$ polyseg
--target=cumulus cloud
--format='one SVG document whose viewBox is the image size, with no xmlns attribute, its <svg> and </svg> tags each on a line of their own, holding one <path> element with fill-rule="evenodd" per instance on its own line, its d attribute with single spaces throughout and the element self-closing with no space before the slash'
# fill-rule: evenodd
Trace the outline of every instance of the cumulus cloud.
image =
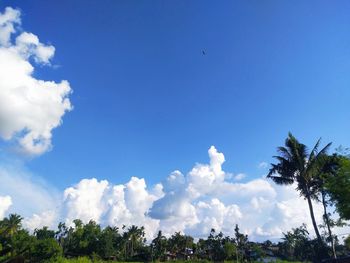
<svg viewBox="0 0 350 263">
<path fill-rule="evenodd" d="M 190 172 L 185 176 L 179 171 L 174 171 L 163 183 L 164 196 L 155 201 L 149 212 L 149 216 L 160 220 L 160 228 L 164 231 L 182 231 L 200 237 L 208 234 L 212 227 L 227 234 L 233 234 L 234 224 L 239 224 L 248 232 L 253 233 L 252 227 L 257 223 L 256 216 L 258 205 L 262 208 L 262 201 L 270 202 L 276 198 L 277 193 L 271 184 L 267 180 L 261 179 L 252 180 L 246 183 L 233 183 L 225 180 L 225 179 L 234 177 L 230 174 L 223 171 L 222 166 L 225 161 L 224 155 L 218 151 L 213 145 L 208 151 L 209 159 L 209 164 L 196 164 Z"/>
<path fill-rule="evenodd" d="M 12 200 L 10 196 L 0 196 L 0 218 L 1 220 L 4 216 L 6 212 L 12 204 Z"/>
<path fill-rule="evenodd" d="M 0 13 L 0 137 L 7 141 L 13 141 L 18 143 L 20 151 L 32 155 L 39 155 L 49 150 L 52 146 L 52 130 L 60 125 L 64 114 L 72 109 L 70 101 L 68 97 L 71 92 L 70 84 L 65 80 L 58 83 L 53 81 L 47 81 L 38 79 L 33 76 L 35 64 L 50 65 L 50 60 L 54 57 L 55 49 L 52 45 L 48 45 L 41 43 L 38 37 L 32 33 L 28 32 L 20 32 L 18 26 L 21 24 L 20 11 L 9 7 L 2 13 Z"/>
<path fill-rule="evenodd" d="M 24 226 L 32 230 L 39 227 L 46 226 L 55 227 L 59 221 L 63 221 L 70 225 L 74 219 L 79 218 L 86 222 L 92 219 L 103 225 L 128 226 L 132 225 L 145 226 L 147 240 L 152 239 L 158 230 L 162 230 L 164 234 L 168 236 L 178 231 L 198 237 L 206 237 L 212 228 L 222 232 L 226 235 L 234 235 L 234 224 L 238 224 L 243 232 L 249 235 L 251 239 L 260 241 L 268 239 L 275 240 L 281 237 L 282 233 L 300 225 L 306 223 L 311 234 L 313 234 L 307 203 L 295 190 L 295 186 L 278 186 L 265 179 L 257 178 L 244 183 L 227 181 L 228 174 L 222 168 L 225 159 L 223 155 L 213 146 L 208 150 L 209 160 L 207 164 L 197 163 L 186 175 L 177 169 L 161 182 L 153 186 L 149 187 L 144 179 L 133 177 L 127 182 L 123 184 L 113 184 L 107 180 L 89 179 L 83 179 L 75 185 L 65 189 L 62 195 L 54 194 L 56 190 L 36 181 L 26 173 L 7 169 L 0 169 L 0 196 L 12 196 L 12 206 L 0 207 L 0 211 L 15 211 L 25 216 Z M 322 205 L 314 204 L 316 218 L 318 223 L 322 223 Z M 9 189 L 5 185 L 14 187 Z"/>
<path fill-rule="evenodd" d="M 148 190 L 144 179 L 132 177 L 130 181 L 123 185 L 113 185 L 105 180 L 99 181 L 95 178 L 82 180 L 75 186 L 68 188 L 64 191 L 63 209 L 62 216 L 69 225 L 74 219 L 78 218 L 85 222 L 93 220 L 104 225 L 133 225 L 144 226 L 147 233 L 147 237 L 151 238 L 155 233 L 158 227 L 158 220 L 153 219 L 146 216 L 147 211 L 157 197 Z"/>
</svg>

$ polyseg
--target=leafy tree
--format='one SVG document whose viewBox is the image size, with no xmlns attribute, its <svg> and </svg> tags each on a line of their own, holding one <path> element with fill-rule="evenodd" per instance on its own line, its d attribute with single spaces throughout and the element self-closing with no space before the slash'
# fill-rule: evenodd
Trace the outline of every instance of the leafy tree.
<svg viewBox="0 0 350 263">
<path fill-rule="evenodd" d="M 327 207 L 332 204 L 330 198 L 330 194 L 326 187 L 326 183 L 327 179 L 336 176 L 339 169 L 339 158 L 335 155 L 330 156 L 325 153 L 320 157 L 318 168 L 313 179 L 312 190 L 314 198 L 318 201 L 322 203 L 323 207 L 323 220 L 325 224 L 325 228 L 328 233 L 325 239 L 328 242 L 330 242 L 333 256 L 336 260 L 335 240 L 337 237 L 333 236 L 331 228 L 336 225 L 340 226 L 331 218 L 331 214 L 327 211 Z"/>
<path fill-rule="evenodd" d="M 29 237 L 28 232 L 21 229 L 22 227 L 21 223 L 22 221 L 22 217 L 16 214 L 10 214 L 9 216 L 0 221 L 0 242 L 2 246 L 2 249 L 0 253 L 0 256 L 15 257 L 13 256 L 20 255 L 25 251 L 23 242 L 19 242 L 25 237 Z"/>
<path fill-rule="evenodd" d="M 21 222 L 23 219 L 22 217 L 16 214 L 10 214 L 8 217 L 3 219 L 0 224 L 0 234 L 5 236 L 10 237 L 14 236 L 21 228 Z"/>
<path fill-rule="evenodd" d="M 194 248 L 193 237 L 186 235 L 184 235 L 179 232 L 175 232 L 168 240 L 167 245 L 167 250 L 171 252 L 172 254 L 184 256 L 188 255 L 189 249 L 193 249 Z"/>
<path fill-rule="evenodd" d="M 258 259 L 263 257 L 265 254 L 261 246 L 255 243 L 253 243 L 250 250 L 251 250 L 252 255 L 251 259 L 255 260 L 259 260 Z"/>
<path fill-rule="evenodd" d="M 62 255 L 62 249 L 56 240 L 52 238 L 48 238 L 44 239 L 40 239 L 36 241 L 33 247 L 33 252 L 31 253 L 31 257 L 34 262 L 45 262 L 50 260 L 54 261 L 61 257 Z"/>
<path fill-rule="evenodd" d="M 31 258 L 32 252 L 34 251 L 35 247 L 36 239 L 34 236 L 30 235 L 28 231 L 23 229 L 18 229 L 15 234 L 11 237 L 10 243 L 11 251 L 11 258 L 19 256 L 23 256 L 26 258 Z"/>
<path fill-rule="evenodd" d="M 307 230 L 305 225 L 303 225 L 297 228 L 294 228 L 286 233 L 283 233 L 284 237 L 281 239 L 285 242 L 283 242 L 282 250 L 284 250 L 284 254 L 286 255 L 288 259 L 293 260 L 307 260 L 313 257 L 310 255 L 311 251 L 310 244 L 308 236 L 309 234 Z"/>
<path fill-rule="evenodd" d="M 131 258 L 135 257 L 135 252 L 143 246 L 146 240 L 145 241 L 144 235 L 145 237 L 144 226 L 140 227 L 133 225 L 129 227 L 127 231 L 125 232 L 123 237 L 125 241 L 125 251 L 127 255 Z"/>
<path fill-rule="evenodd" d="M 99 224 L 92 220 L 91 219 L 88 223 L 83 226 L 83 230 L 82 241 L 81 239 L 80 244 L 82 251 L 83 255 L 91 255 L 98 250 L 98 245 L 101 232 L 101 228 Z"/>
<path fill-rule="evenodd" d="M 56 238 L 55 237 L 55 231 L 51 230 L 49 230 L 47 226 L 44 226 L 44 227 L 40 229 L 36 229 L 34 230 L 34 234 L 38 240 L 47 239 L 51 238 L 52 239 Z"/>
<path fill-rule="evenodd" d="M 236 224 L 234 231 L 235 235 L 235 241 L 237 250 L 236 253 L 236 257 L 237 261 L 241 259 L 243 260 L 247 256 L 246 254 L 246 250 L 248 250 L 248 236 L 241 233 L 240 233 L 238 225 Z"/>
<path fill-rule="evenodd" d="M 108 226 L 104 229 L 103 229 L 100 235 L 98 245 L 98 254 L 103 258 L 108 259 L 112 257 L 116 258 L 118 255 L 119 251 L 121 251 L 121 240 L 122 238 L 117 227 L 112 227 Z"/>
<path fill-rule="evenodd" d="M 344 243 L 347 249 L 350 250 L 350 234 L 344 241 Z"/>
<path fill-rule="evenodd" d="M 209 255 L 211 260 L 216 261 L 222 261 L 225 259 L 224 248 L 224 237 L 222 232 L 219 233 L 215 235 L 215 229 L 211 229 L 210 235 L 209 235 L 207 240 L 208 248 Z"/>
<path fill-rule="evenodd" d="M 223 247 L 224 252 L 224 256 L 226 260 L 230 260 L 234 258 L 236 254 L 237 249 L 236 248 L 235 244 L 229 239 L 228 241 L 226 238 Z"/>
<path fill-rule="evenodd" d="M 339 213 L 340 217 L 346 220 L 350 220 L 350 158 L 345 156 L 338 156 L 339 160 L 339 167 L 335 175 L 327 177 L 326 180 L 325 185 L 331 199 L 334 203 L 336 207 L 337 212 Z"/>
<path fill-rule="evenodd" d="M 58 242 L 63 249 L 63 253 L 65 253 L 65 248 L 67 247 L 64 242 L 66 241 L 64 241 L 67 237 L 69 230 L 65 223 L 60 222 L 58 226 L 58 230 L 55 233 L 55 237 L 58 241 Z"/>
<path fill-rule="evenodd" d="M 330 143 L 320 150 L 318 150 L 320 142 L 319 139 L 309 154 L 306 145 L 301 143 L 290 133 L 285 141 L 285 145 L 277 148 L 279 155 L 273 157 L 278 161 L 276 164 L 272 164 L 267 177 L 271 179 L 277 184 L 286 185 L 296 183 L 297 185 L 297 189 L 303 197 L 307 200 L 310 214 L 313 226 L 319 243 L 322 244 L 323 242 L 316 223 L 312 201 L 312 199 L 316 199 L 316 195 L 312 191 L 315 182 L 314 179 L 316 175 L 320 173 L 321 165 L 323 165 L 324 156 L 331 144 Z"/>
<path fill-rule="evenodd" d="M 64 241 L 60 240 L 60 243 L 63 243 L 63 247 L 65 255 L 78 256 L 85 256 L 83 255 L 91 256 L 94 252 L 98 251 L 98 242 L 101 231 L 100 227 L 94 220 L 90 220 L 85 226 L 82 221 L 77 219 L 73 221 L 75 227 L 71 227 L 67 230 L 64 225 L 61 225 L 61 231 L 67 232 L 64 235 Z M 63 233 L 61 232 L 55 235 L 61 237 Z"/>
<path fill-rule="evenodd" d="M 195 253 L 197 257 L 197 258 L 204 259 L 207 257 L 208 253 L 207 240 L 200 238 L 197 243 L 196 245 L 196 249 Z"/>
<path fill-rule="evenodd" d="M 165 253 L 166 253 L 167 241 L 166 237 L 162 235 L 162 231 L 159 231 L 156 238 L 154 239 L 153 240 L 151 244 L 152 253 L 152 257 L 157 260 L 161 260 L 164 259 Z"/>
</svg>

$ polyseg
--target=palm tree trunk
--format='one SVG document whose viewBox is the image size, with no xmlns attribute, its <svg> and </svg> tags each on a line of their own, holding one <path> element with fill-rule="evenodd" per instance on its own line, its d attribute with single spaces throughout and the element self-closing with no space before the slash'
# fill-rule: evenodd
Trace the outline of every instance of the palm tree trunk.
<svg viewBox="0 0 350 263">
<path fill-rule="evenodd" d="M 322 244 L 323 244 L 322 239 L 319 232 L 316 222 L 314 214 L 313 207 L 309 191 L 307 191 L 307 196 L 306 196 L 308 203 L 310 214 L 312 221 L 313 226 L 319 243 Z"/>
<path fill-rule="evenodd" d="M 334 259 L 338 258 L 337 257 L 336 254 L 334 241 L 331 230 L 329 220 L 329 216 L 328 216 L 326 203 L 324 190 L 321 191 L 321 192 L 323 208 L 324 208 L 324 217 L 326 225 L 327 225 L 329 236 L 330 242 L 331 240 L 332 251 Z"/>
</svg>

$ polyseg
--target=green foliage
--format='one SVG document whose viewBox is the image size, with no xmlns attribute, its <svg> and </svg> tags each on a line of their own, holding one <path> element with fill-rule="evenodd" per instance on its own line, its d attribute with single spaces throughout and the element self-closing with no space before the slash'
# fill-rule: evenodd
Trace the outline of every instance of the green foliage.
<svg viewBox="0 0 350 263">
<path fill-rule="evenodd" d="M 151 256 L 153 260 L 164 260 L 167 249 L 167 241 L 166 237 L 162 235 L 162 231 L 159 231 L 156 238 L 154 239 L 153 240 L 151 244 Z"/>
<path fill-rule="evenodd" d="M 120 250 L 121 250 L 121 246 L 122 238 L 117 227 L 112 227 L 108 226 L 100 233 L 99 240 L 98 249 L 97 247 L 97 252 L 102 258 L 106 258 L 117 257 L 119 249 Z"/>
<path fill-rule="evenodd" d="M 227 259 L 233 259 L 235 257 L 236 253 L 236 247 L 234 243 L 230 242 L 225 242 L 223 246 L 224 254 L 224 258 Z"/>
<path fill-rule="evenodd" d="M 55 231 L 51 230 L 49 230 L 47 226 L 45 226 L 41 229 L 36 229 L 34 230 L 34 234 L 38 240 L 47 239 L 51 238 L 51 239 L 55 238 Z"/>
<path fill-rule="evenodd" d="M 344 243 L 347 249 L 350 250 L 350 234 L 344 241 Z"/>
<path fill-rule="evenodd" d="M 47 238 L 45 239 L 40 239 L 36 241 L 31 254 L 31 258 L 32 258 L 34 262 L 45 262 L 55 260 L 57 260 L 62 257 L 62 249 L 54 238 Z"/>
<path fill-rule="evenodd" d="M 174 254 L 176 254 L 185 253 L 187 248 L 194 248 L 193 237 L 181 234 L 180 232 L 176 232 L 176 233 L 172 235 L 169 239 L 167 243 L 167 250 Z"/>
<path fill-rule="evenodd" d="M 346 220 L 350 220 L 350 158 L 343 156 L 338 156 L 339 160 L 339 168 L 334 176 L 330 176 L 326 178 L 326 187 L 331 197 L 331 199 L 334 203 L 336 207 L 337 211 L 342 218 Z"/>
<path fill-rule="evenodd" d="M 283 239 L 284 242 L 280 244 L 280 251 L 285 255 L 287 259 L 296 260 L 304 260 L 312 258 L 314 256 L 311 254 L 311 248 L 308 235 L 309 234 L 307 230 L 305 225 L 302 225 L 302 226 L 298 228 L 294 228 L 286 233 L 283 233 L 284 236 Z"/>
</svg>

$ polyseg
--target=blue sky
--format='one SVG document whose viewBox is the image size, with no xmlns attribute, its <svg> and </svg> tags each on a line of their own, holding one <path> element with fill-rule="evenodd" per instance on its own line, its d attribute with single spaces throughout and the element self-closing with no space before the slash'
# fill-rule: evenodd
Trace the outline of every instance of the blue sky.
<svg viewBox="0 0 350 263">
<path fill-rule="evenodd" d="M 53 43 L 57 50 L 53 63 L 59 65 L 58 69 L 40 68 L 34 74 L 45 79 L 68 79 L 74 92 L 70 99 L 75 109 L 64 117 L 64 125 L 54 131 L 53 151 L 28 163 L 29 167 L 62 188 L 84 177 L 94 176 L 122 183 L 134 175 L 145 177 L 155 183 L 174 169 L 188 170 L 194 162 L 206 161 L 206 151 L 212 144 L 226 154 L 226 170 L 256 175 L 258 162 L 269 161 L 277 146 L 282 144 L 289 130 L 304 142 L 311 145 L 319 136 L 336 144 L 348 145 L 349 116 L 348 105 L 350 79 L 349 74 L 349 19 L 350 4 L 345 1 L 327 2 L 323 1 L 225 1 L 214 4 L 209 1 L 140 2 L 120 1 L 90 2 L 80 1 L 0 1 L 3 7 L 10 5 L 21 9 L 26 30 L 33 31 L 45 42 Z"/>
<path fill-rule="evenodd" d="M 22 166 L 61 190 L 86 178 L 106 179 L 113 184 L 127 183 L 132 175 L 146 179 L 148 186 L 160 182 L 172 171 L 178 169 L 186 174 L 197 162 L 208 163 L 207 151 L 212 144 L 225 155 L 224 171 L 247 174 L 246 181 L 261 177 L 266 171 L 257 168 L 260 162 L 270 162 L 277 146 L 282 144 L 289 131 L 310 147 L 321 136 L 325 142 L 333 141 L 334 145 L 349 146 L 350 50 L 350 3 L 345 1 L 219 1 L 151 1 L 67 1 L 14 1 L 0 0 L 0 11 L 9 5 L 21 11 L 22 28 L 39 36 L 41 42 L 54 45 L 56 51 L 50 67 L 36 66 L 33 76 L 39 79 L 60 81 L 67 79 L 73 92 L 69 97 L 74 109 L 64 115 L 62 125 L 53 130 L 52 150 L 35 158 L 22 158 L 10 153 L 5 143 L 2 155 L 7 159 L 19 159 Z"/>
</svg>

